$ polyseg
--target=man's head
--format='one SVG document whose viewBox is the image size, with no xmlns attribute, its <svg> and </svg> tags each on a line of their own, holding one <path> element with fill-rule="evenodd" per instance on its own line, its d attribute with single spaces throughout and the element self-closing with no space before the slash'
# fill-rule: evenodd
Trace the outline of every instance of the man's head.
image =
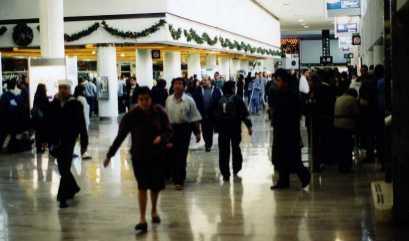
<svg viewBox="0 0 409 241">
<path fill-rule="evenodd" d="M 202 80 L 202 86 L 205 88 L 210 88 L 211 86 L 211 81 L 209 77 L 204 77 Z"/>
<path fill-rule="evenodd" d="M 219 80 L 220 78 L 220 73 L 219 72 L 215 72 L 214 75 L 214 80 Z"/>
<path fill-rule="evenodd" d="M 7 85 L 7 89 L 9 90 L 13 90 L 15 89 L 17 84 L 17 80 L 15 78 L 11 78 L 13 79 L 8 80 Z"/>
<path fill-rule="evenodd" d="M 137 106 L 143 110 L 149 110 L 152 106 L 152 97 L 150 89 L 147 87 L 139 87 L 141 88 L 137 88 L 135 92 L 135 95 Z"/>
<path fill-rule="evenodd" d="M 132 77 L 130 80 L 130 85 L 134 87 L 135 86 L 137 85 L 137 78 L 136 77 Z"/>
<path fill-rule="evenodd" d="M 281 91 L 284 91 L 288 89 L 288 83 L 290 79 L 290 76 L 288 72 L 284 69 L 278 69 L 275 74 L 276 77 L 275 82 L 277 89 Z"/>
<path fill-rule="evenodd" d="M 223 87 L 223 91 L 224 95 L 230 96 L 235 94 L 236 85 L 235 81 L 228 81 L 224 83 Z"/>
<path fill-rule="evenodd" d="M 63 99 L 67 99 L 71 94 L 71 90 L 72 82 L 68 80 L 62 80 L 58 82 L 58 96 Z"/>
<path fill-rule="evenodd" d="M 186 85 L 185 79 L 181 78 L 176 78 L 172 80 L 172 87 L 175 95 L 180 95 L 178 96 L 182 95 L 185 89 L 185 85 Z"/>
<path fill-rule="evenodd" d="M 362 65 L 360 70 L 361 74 L 361 76 L 365 76 L 364 77 L 368 75 L 368 72 L 369 70 L 367 65 Z"/>
<path fill-rule="evenodd" d="M 305 69 L 301 71 L 303 72 L 302 73 L 305 77 L 306 78 L 308 79 L 310 76 L 310 70 L 309 69 Z"/>
</svg>

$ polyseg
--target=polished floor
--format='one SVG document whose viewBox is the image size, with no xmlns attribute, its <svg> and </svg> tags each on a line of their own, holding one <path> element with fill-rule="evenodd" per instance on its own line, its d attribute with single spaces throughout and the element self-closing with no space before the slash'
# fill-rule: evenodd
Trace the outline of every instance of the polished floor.
<svg viewBox="0 0 409 241">
<path fill-rule="evenodd" d="M 382 217 L 383 213 L 375 212 L 370 193 L 370 182 L 381 177 L 370 167 L 364 167 L 348 175 L 341 175 L 331 169 L 314 177 L 309 190 L 301 191 L 297 178 L 293 177 L 291 190 L 274 192 L 269 190 L 274 174 L 270 162 L 270 128 L 263 116 L 253 117 L 255 124 L 255 132 L 253 137 L 244 136 L 242 145 L 245 162 L 240 178 L 224 184 L 220 179 L 217 161 L 217 148 L 210 153 L 205 153 L 202 147 L 194 146 L 189 155 L 188 178 L 185 191 L 175 191 L 171 185 L 164 191 L 160 201 L 160 213 L 162 217 L 162 224 L 149 227 L 150 233 L 143 235 L 136 235 L 132 230 L 138 219 L 137 190 L 127 151 L 128 146 L 124 145 L 109 168 L 103 169 L 102 161 L 117 129 L 117 125 L 103 122 L 92 126 L 89 150 L 94 159 L 87 161 L 75 160 L 72 169 L 83 190 L 68 209 L 60 210 L 55 200 L 59 179 L 58 173 L 54 160 L 45 155 L 38 156 L 33 153 L 10 155 L 0 155 L 0 241 L 12 241 L 35 240 L 42 241 L 61 240 L 114 241 L 127 240 L 224 241 L 281 240 L 285 241 L 302 240 L 334 241 L 409 240 L 406 233 L 390 227 Z M 304 160 L 308 161 L 308 154 L 304 149 Z"/>
</svg>

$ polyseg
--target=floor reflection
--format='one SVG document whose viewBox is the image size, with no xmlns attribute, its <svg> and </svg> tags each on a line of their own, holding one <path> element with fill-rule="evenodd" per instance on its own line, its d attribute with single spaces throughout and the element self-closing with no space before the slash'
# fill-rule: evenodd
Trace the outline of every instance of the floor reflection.
<svg viewBox="0 0 409 241">
<path fill-rule="evenodd" d="M 242 148 L 245 161 L 239 178 L 227 183 L 221 181 L 218 169 L 218 155 L 216 146 L 212 153 L 205 153 L 199 144 L 189 154 L 187 189 L 183 192 L 176 192 L 171 185 L 163 192 L 159 208 L 163 221 L 161 225 L 150 226 L 150 233 L 141 236 L 134 234 L 133 227 L 138 220 L 137 191 L 126 144 L 114 158 L 111 167 L 104 169 L 101 163 L 117 129 L 117 125 L 105 122 L 92 124 L 89 153 L 94 157 L 91 161 L 74 160 L 72 170 L 81 187 L 81 192 L 71 208 L 59 211 L 55 200 L 58 187 L 59 177 L 54 158 L 44 155 L 37 155 L 30 153 L 11 155 L 0 155 L 0 241 L 43 240 L 149 240 L 206 241 L 299 240 L 308 241 L 312 240 L 329 241 L 409 240 L 407 232 L 397 229 L 379 221 L 371 203 L 369 183 L 378 176 L 369 169 L 362 169 L 350 175 L 340 175 L 331 169 L 322 174 L 314 176 L 311 187 L 305 193 L 296 189 L 299 184 L 296 176 L 292 180 L 294 188 L 288 191 L 272 192 L 268 189 L 275 174 L 271 166 L 271 131 L 269 123 L 261 116 L 253 117 L 255 129 L 253 138 L 244 134 Z M 308 160 L 308 147 L 303 150 L 304 160 Z"/>
</svg>

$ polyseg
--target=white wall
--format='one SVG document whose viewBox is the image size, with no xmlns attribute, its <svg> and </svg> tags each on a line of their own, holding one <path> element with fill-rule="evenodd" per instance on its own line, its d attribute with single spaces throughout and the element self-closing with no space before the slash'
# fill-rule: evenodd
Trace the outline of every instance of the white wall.
<svg viewBox="0 0 409 241">
<path fill-rule="evenodd" d="M 250 0 L 178 0 L 72 0 L 64 0 L 64 16 L 80 16 L 122 14 L 153 13 L 166 12 L 223 29 L 276 46 L 280 46 L 280 25 L 278 21 Z M 11 19 L 38 18 L 39 14 L 38 0 L 0 0 L 1 4 L 0 11 L 0 20 Z"/>
<path fill-rule="evenodd" d="M 320 62 L 320 58 L 322 54 L 322 41 L 320 40 L 303 40 L 302 39 L 300 48 L 301 56 L 301 63 L 304 64 L 319 64 Z M 346 63 L 346 61 L 344 57 L 344 53 L 339 49 L 338 40 L 331 40 L 331 49 L 330 47 L 331 56 L 333 56 L 333 62 L 336 63 Z"/>
<path fill-rule="evenodd" d="M 166 12 L 166 0 L 92 0 L 64 0 L 64 16 L 82 16 L 99 15 L 122 14 L 151 13 L 160 12 Z M 39 0 L 0 0 L 1 4 L 0 11 L 0 19 L 38 18 L 39 16 L 39 7 L 38 9 Z"/>
<path fill-rule="evenodd" d="M 280 46 L 280 23 L 268 13 L 250 0 L 168 0 L 168 12 L 173 14 L 204 23 L 224 29 L 227 29 L 235 33 L 241 34 L 276 46 Z"/>
<path fill-rule="evenodd" d="M 367 3 L 366 10 L 363 15 L 361 21 L 361 28 L 362 48 L 364 52 L 371 48 L 377 41 L 383 37 L 384 29 L 384 0 L 368 0 Z"/>
</svg>

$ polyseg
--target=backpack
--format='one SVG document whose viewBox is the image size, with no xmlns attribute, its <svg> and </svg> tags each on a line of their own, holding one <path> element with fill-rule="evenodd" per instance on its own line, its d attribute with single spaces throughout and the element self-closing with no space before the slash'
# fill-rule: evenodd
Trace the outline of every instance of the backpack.
<svg viewBox="0 0 409 241">
<path fill-rule="evenodd" d="M 228 122 L 236 120 L 240 118 L 236 100 L 236 96 L 232 95 L 234 96 L 223 96 L 219 101 L 218 106 L 216 112 L 216 121 L 224 122 Z"/>
</svg>

